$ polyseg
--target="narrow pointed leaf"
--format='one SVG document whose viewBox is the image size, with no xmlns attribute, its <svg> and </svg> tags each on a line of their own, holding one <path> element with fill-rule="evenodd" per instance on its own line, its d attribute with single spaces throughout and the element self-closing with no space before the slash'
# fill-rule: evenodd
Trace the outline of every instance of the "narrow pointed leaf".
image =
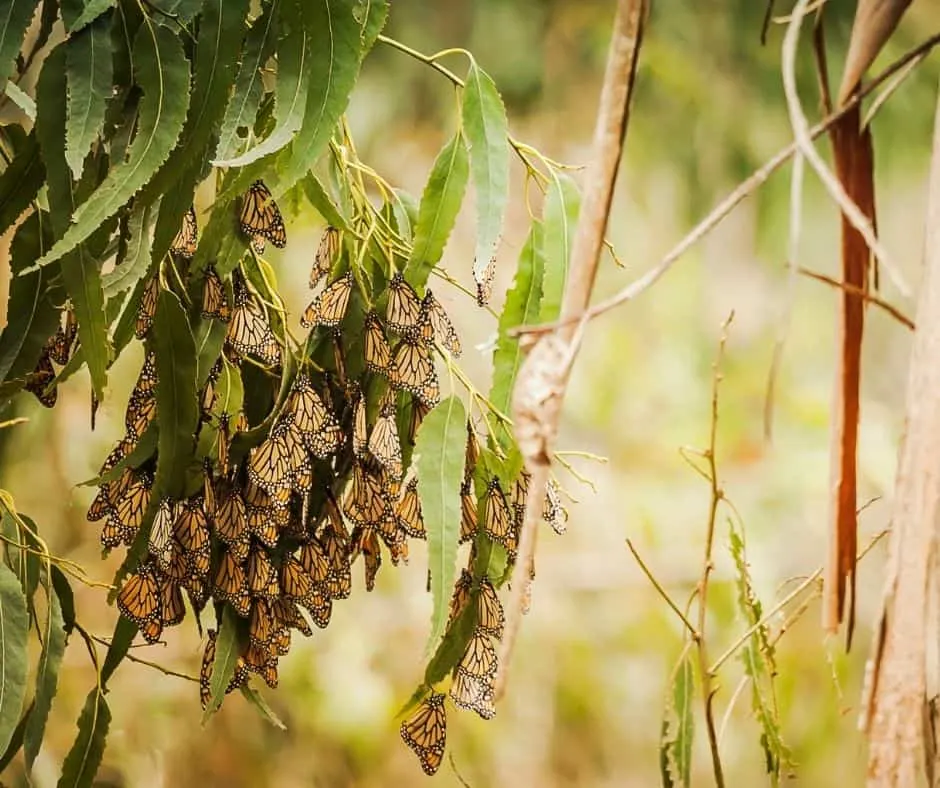
<svg viewBox="0 0 940 788">
<path fill-rule="evenodd" d="M 107 10 L 115 5 L 115 0 L 61 0 L 61 9 L 63 21 L 67 30 L 72 34 L 74 34 L 99 17 Z"/>
<path fill-rule="evenodd" d="M 452 396 L 442 402 L 427 415 L 418 430 L 415 448 L 419 496 L 427 532 L 432 603 L 431 630 L 426 650 L 428 654 L 436 648 L 444 632 L 448 619 L 450 599 L 454 583 L 461 514 L 460 488 L 464 470 L 466 435 L 466 413 L 460 398 Z"/>
<path fill-rule="evenodd" d="M 5 750 L 0 757 L 0 773 L 4 772 L 7 767 L 19 752 L 22 747 L 26 728 L 33 709 L 33 704 L 31 704 L 21 718 L 15 729 Z"/>
<path fill-rule="evenodd" d="M 0 16 L 0 84 L 5 84 L 6 80 L 14 72 L 14 61 L 21 48 L 26 31 L 38 4 L 38 0 L 7 0 L 2 9 Z"/>
<path fill-rule="evenodd" d="M 103 126 L 107 99 L 110 95 L 112 82 L 111 19 L 103 16 L 72 36 L 66 41 L 66 54 L 68 91 L 67 96 L 68 120 L 65 139 L 65 155 L 67 163 L 75 179 L 81 176 L 84 159 Z"/>
<path fill-rule="evenodd" d="M 193 19 L 203 6 L 203 0 L 148 0 L 149 4 L 155 8 L 163 12 L 163 16 L 167 18 L 173 18 L 175 23 L 182 24 L 186 24 Z"/>
<path fill-rule="evenodd" d="M 149 266 L 153 224 L 159 203 L 144 205 L 135 205 L 127 220 L 127 238 L 124 254 L 119 258 L 118 263 L 112 270 L 102 277 L 104 296 L 110 299 L 133 287 L 146 276 Z"/>
<path fill-rule="evenodd" d="M 258 711 L 262 718 L 281 731 L 286 731 L 288 726 L 279 718 L 256 688 L 246 684 L 241 687 L 241 691 L 243 695 Z"/>
<path fill-rule="evenodd" d="M 544 235 L 543 239 L 544 261 L 545 265 L 541 308 L 537 318 L 541 323 L 557 320 L 560 314 L 563 294 L 569 268 L 574 233 L 580 206 L 580 194 L 574 181 L 565 173 L 554 173 L 543 210 Z"/>
<path fill-rule="evenodd" d="M 349 225 L 339 208 L 334 202 L 319 179 L 315 174 L 311 173 L 304 178 L 303 184 L 307 198 L 313 206 L 320 214 L 326 222 L 336 228 L 345 230 L 349 229 Z"/>
<path fill-rule="evenodd" d="M 346 0 L 305 0 L 305 15 L 311 34 L 312 56 L 309 62 L 311 76 L 303 122 L 299 133 L 291 145 L 283 168 L 280 172 L 279 189 L 285 192 L 302 179 L 313 166 L 326 145 L 340 117 L 345 110 L 358 74 L 362 49 L 361 29 L 352 12 L 352 5 Z"/>
<path fill-rule="evenodd" d="M 88 695 L 78 721 L 78 735 L 64 761 L 58 788 L 91 788 L 100 765 L 111 720 L 111 714 L 105 697 L 97 686 Z"/>
<path fill-rule="evenodd" d="M 470 149 L 470 171 L 475 190 L 477 221 L 477 236 L 473 271 L 475 280 L 485 296 L 501 234 L 509 191 L 509 155 L 508 126 L 504 104 L 492 79 L 473 62 L 470 68 L 463 93 L 462 112 L 464 130 Z"/>
<path fill-rule="evenodd" d="M 66 643 L 66 633 L 61 604 L 58 594 L 48 583 L 46 589 L 48 601 L 47 615 L 43 631 L 43 646 L 36 669 L 36 689 L 34 705 L 27 724 L 24 739 L 24 754 L 27 770 L 31 768 L 41 746 L 51 705 L 56 694 L 60 669 Z"/>
<path fill-rule="evenodd" d="M 67 578 L 62 570 L 54 564 L 51 568 L 52 580 L 52 585 L 59 602 L 63 621 L 63 625 L 67 634 L 73 629 L 76 621 L 73 592 Z"/>
<path fill-rule="evenodd" d="M 27 135 L 19 126 L 8 126 L 6 130 L 15 154 L 13 159 L 0 176 L 0 233 L 4 233 L 20 217 L 37 195 L 45 179 L 45 169 L 39 151 L 39 147 L 34 132 Z"/>
<path fill-rule="evenodd" d="M 216 155 L 218 161 L 224 161 L 235 157 L 242 143 L 238 133 L 239 128 L 252 129 L 263 94 L 261 71 L 273 51 L 277 32 L 277 8 L 279 0 L 273 0 L 258 19 L 254 22 L 246 39 L 245 49 L 239 68 L 232 97 L 227 107 L 222 123 Z"/>
<path fill-rule="evenodd" d="M 25 114 L 29 120 L 35 121 L 36 111 L 35 103 L 31 96 L 10 80 L 7 80 L 5 87 L 6 97 Z"/>
<path fill-rule="evenodd" d="M 136 80 L 143 92 L 138 115 L 137 134 L 129 149 L 127 159 L 114 165 L 105 180 L 76 211 L 70 229 L 34 267 L 41 267 L 59 259 L 84 241 L 146 184 L 168 156 L 180 134 L 189 104 L 189 65 L 183 53 L 179 37 L 166 28 L 145 21 L 138 32 L 134 46 L 134 64 Z"/>
<path fill-rule="evenodd" d="M 197 358 L 195 344 L 185 311 L 176 295 L 164 290 L 160 295 L 152 330 L 158 380 L 156 393 L 159 431 L 157 468 L 154 485 L 154 498 L 159 499 L 166 496 L 182 497 L 186 469 L 193 450 L 193 440 L 198 420 L 196 381 Z"/>
<path fill-rule="evenodd" d="M 123 616 L 119 616 L 116 622 L 110 645 L 101 668 L 101 677 L 102 687 L 106 686 L 111 677 L 126 655 L 138 631 L 138 627 Z"/>
<path fill-rule="evenodd" d="M 362 42 L 362 55 L 363 59 L 371 50 L 378 36 L 387 22 L 389 11 L 389 0 L 358 0 L 355 15 L 360 22 L 362 30 L 361 34 Z"/>
<path fill-rule="evenodd" d="M 26 601 L 19 580 L 6 564 L 0 563 L 0 751 L 5 751 L 17 726 L 23 707 L 27 673 L 27 658 L 28 618 Z"/>
<path fill-rule="evenodd" d="M 412 252 L 406 267 L 405 275 L 409 282 L 421 292 L 434 265 L 439 262 L 464 198 L 469 172 L 468 152 L 462 135 L 459 130 L 439 154 L 433 166 L 422 196 L 414 233 Z"/>
<path fill-rule="evenodd" d="M 534 221 L 531 227 L 529 235 L 521 252 L 513 285 L 508 293 L 504 307 L 499 319 L 499 332 L 493 359 L 493 382 L 490 395 L 491 402 L 504 413 L 509 413 L 512 391 L 523 357 L 518 338 L 509 336 L 510 329 L 520 325 L 537 321 L 540 311 L 544 266 L 542 246 L 544 232 L 540 222 Z"/>
<path fill-rule="evenodd" d="M 686 788 L 690 785 L 694 728 L 693 702 L 694 698 L 694 677 L 691 656 L 685 652 L 673 674 L 672 695 L 672 713 L 674 721 L 674 734 L 668 744 L 668 753 L 669 763 L 674 772 L 673 777 Z"/>
<path fill-rule="evenodd" d="M 215 645 L 215 656 L 210 683 L 210 696 L 202 720 L 203 725 L 220 707 L 224 698 L 226 689 L 234 676 L 240 649 L 237 627 L 237 620 L 230 608 L 226 606 L 224 610 Z"/>
</svg>

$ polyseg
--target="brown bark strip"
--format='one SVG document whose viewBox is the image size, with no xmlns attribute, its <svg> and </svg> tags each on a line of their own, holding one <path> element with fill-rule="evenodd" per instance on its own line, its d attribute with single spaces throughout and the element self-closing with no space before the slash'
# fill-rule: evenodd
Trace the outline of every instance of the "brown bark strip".
<svg viewBox="0 0 940 788">
<path fill-rule="evenodd" d="M 855 557 L 857 550 L 857 449 L 860 401 L 861 358 L 865 299 L 858 292 L 866 293 L 869 279 L 870 251 L 866 242 L 844 213 L 841 217 L 843 282 L 848 286 L 840 295 L 838 338 L 840 357 L 834 386 L 831 453 L 830 542 L 825 578 L 826 591 L 823 608 L 823 623 L 826 630 L 834 631 L 845 618 L 847 601 L 847 648 L 851 643 L 855 619 Z M 860 110 L 857 105 L 832 128 L 832 135 L 837 176 L 847 194 L 876 228 L 872 142 L 870 129 L 861 130 Z"/>
<path fill-rule="evenodd" d="M 921 778 L 924 753 L 923 707 L 926 700 L 926 659 L 932 573 L 936 574 L 935 555 L 937 525 L 940 514 L 940 100 L 935 119 L 926 229 L 924 278 L 921 285 L 916 318 L 916 328 L 909 367 L 906 409 L 907 425 L 899 457 L 889 547 L 889 556 L 881 623 L 877 631 L 866 683 L 870 690 L 865 723 L 869 735 L 868 788 L 914 788 Z"/>
</svg>

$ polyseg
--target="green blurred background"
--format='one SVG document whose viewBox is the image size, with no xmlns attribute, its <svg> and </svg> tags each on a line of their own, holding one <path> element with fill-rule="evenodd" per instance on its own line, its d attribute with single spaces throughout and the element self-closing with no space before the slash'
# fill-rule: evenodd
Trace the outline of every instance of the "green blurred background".
<svg viewBox="0 0 940 788">
<path fill-rule="evenodd" d="M 707 438 L 711 369 L 721 322 L 734 310 L 722 391 L 718 449 L 721 477 L 746 526 L 751 572 L 766 609 L 789 588 L 784 581 L 816 571 L 825 552 L 828 435 L 836 294 L 818 282 L 799 280 L 778 385 L 772 444 L 763 435 L 764 393 L 774 342 L 784 323 L 789 175 L 786 167 L 746 202 L 649 293 L 592 324 L 574 373 L 559 444 L 609 458 L 604 464 L 574 459 L 596 492 L 559 470 L 559 480 L 574 497 L 567 535 L 542 534 L 533 604 L 520 635 L 507 695 L 491 723 L 464 712 L 449 714 L 448 753 L 469 786 L 651 786 L 659 783 L 657 741 L 669 674 L 682 646 L 682 629 L 645 579 L 624 544 L 630 537 L 664 586 L 680 601 L 688 598 L 700 570 L 708 502 L 707 485 L 681 460 L 681 445 L 702 446 Z M 330 628 L 296 644 L 282 665 L 280 689 L 263 693 L 289 729 L 277 731 L 236 695 L 203 730 L 196 685 L 132 663 L 122 664 L 111 684 L 112 725 L 99 783 L 116 786 L 381 786 L 422 784 L 426 779 L 399 738 L 396 714 L 421 678 L 430 611 L 423 549 L 416 545 L 408 568 L 384 568 L 371 595 L 362 588 L 336 607 Z M 764 2 L 659 0 L 643 48 L 627 146 L 609 231 L 625 269 L 604 260 L 599 293 L 611 293 L 654 264 L 727 190 L 790 140 L 779 71 L 781 26 L 772 26 L 766 47 L 759 44 Z M 514 134 L 559 161 L 586 162 L 614 2 L 459 0 L 438 4 L 395 0 L 386 33 L 426 52 L 457 46 L 471 49 L 503 91 Z M 21 508 L 39 523 L 53 551 L 84 564 L 94 578 L 109 580 L 119 559 L 99 560 L 97 529 L 83 518 L 93 491 L 75 484 L 91 477 L 120 432 L 124 404 L 142 355 L 138 346 L 119 361 L 95 433 L 89 429 L 87 380 L 79 375 L 64 387 L 56 410 L 46 413 L 25 397 L 18 407 L 30 422 L 3 432 L 2 478 Z M 859 784 L 866 752 L 857 725 L 861 678 L 880 595 L 884 551 L 881 545 L 865 560 L 859 574 L 860 620 L 851 654 L 821 632 L 816 602 L 779 643 L 777 696 L 783 734 L 797 765 L 791 784 L 818 786 Z M 380 43 L 367 60 L 349 114 L 361 155 L 392 182 L 419 196 L 431 162 L 455 125 L 454 90 L 439 74 Z M 940 61 L 934 55 L 901 87 L 875 121 L 879 227 L 910 282 L 919 278 L 930 135 Z M 861 516 L 862 541 L 887 526 L 911 334 L 879 310 L 870 310 L 865 346 L 860 464 L 860 502 L 880 496 Z M 721 750 L 729 786 L 766 785 L 759 735 L 746 692 L 723 720 L 743 668 L 735 659 L 723 668 L 716 703 L 722 727 Z M 34 783 L 53 786 L 93 676 L 81 641 L 72 638 Z M 838 276 L 838 214 L 807 172 L 799 264 Z M 710 607 L 710 649 L 716 656 L 745 629 L 735 607 L 726 523 L 720 520 Z M 464 338 L 466 368 L 485 391 L 494 321 L 459 293 L 438 289 Z M 303 215 L 290 224 L 291 246 L 275 259 L 283 291 L 296 312 L 305 307 L 305 281 L 322 222 Z M 505 230 L 496 291 L 500 302 L 528 228 L 522 168 L 513 161 L 513 199 Z M 166 645 L 136 649 L 133 654 L 189 674 L 197 673 L 201 647 L 194 625 L 171 630 Z M 886 63 L 940 27 L 940 6 L 915 2 L 879 64 Z M 467 202 L 444 258 L 447 270 L 468 283 L 474 235 L 472 201 Z M 837 83 L 855 3 L 833 0 L 827 6 L 832 80 Z M 116 615 L 100 590 L 76 588 L 79 619 L 91 632 L 109 636 Z M 804 41 L 800 82 L 807 111 L 818 117 L 818 98 L 809 50 Z M 711 784 L 702 720 L 697 720 L 693 784 Z M 443 787 L 462 783 L 447 759 L 434 782 Z M 3 776 L 4 784 L 23 784 L 16 763 Z M 887 286 L 886 295 L 911 316 L 914 309 Z M 446 63 L 460 73 L 466 63 L 452 55 Z"/>
</svg>

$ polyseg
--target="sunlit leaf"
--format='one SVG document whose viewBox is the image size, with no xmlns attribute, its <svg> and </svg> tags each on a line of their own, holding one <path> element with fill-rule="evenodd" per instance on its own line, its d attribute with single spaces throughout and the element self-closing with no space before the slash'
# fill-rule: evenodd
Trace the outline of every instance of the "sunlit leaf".
<svg viewBox="0 0 940 788">
<path fill-rule="evenodd" d="M 215 645 L 215 658 L 213 663 L 209 699 L 202 720 L 203 724 L 220 708 L 227 688 L 234 676 L 240 650 L 237 619 L 227 605 L 224 610 Z"/>
<path fill-rule="evenodd" d="M 110 94 L 112 83 L 111 21 L 109 17 L 103 16 L 72 36 L 66 41 L 67 95 L 68 120 L 65 137 L 65 158 L 74 178 L 78 179 L 82 172 L 84 159 L 103 126 L 107 99 Z"/>
<path fill-rule="evenodd" d="M 6 127 L 6 132 L 15 156 L 0 176 L 0 233 L 5 232 L 23 213 L 35 198 L 45 179 L 45 168 L 39 153 L 39 148 L 34 131 L 28 135 L 17 125 Z"/>
<path fill-rule="evenodd" d="M 463 94 L 462 113 L 464 132 L 469 143 L 470 171 L 475 190 L 477 221 L 477 235 L 473 273 L 478 289 L 478 300 L 485 304 L 488 300 L 493 267 L 501 234 L 509 192 L 509 155 L 508 126 L 505 109 L 494 81 L 472 61 Z"/>
<path fill-rule="evenodd" d="M 362 57 L 365 57 L 372 48 L 378 36 L 386 24 L 389 12 L 389 0 L 357 0 L 355 15 L 360 22 L 362 30 Z"/>
<path fill-rule="evenodd" d="M 120 209 L 123 204 L 148 182 L 172 150 L 181 131 L 189 103 L 189 64 L 182 50 L 179 37 L 166 28 L 145 21 L 136 36 L 134 48 L 134 65 L 136 80 L 144 94 L 139 106 L 136 136 L 129 149 L 127 159 L 116 163 L 111 169 L 106 179 L 76 211 L 71 225 L 66 233 L 35 265 L 41 267 L 59 259 L 85 240 Z"/>
<path fill-rule="evenodd" d="M 426 651 L 435 649 L 445 629 L 449 611 L 449 604 L 456 573 L 456 561 L 461 515 L 460 486 L 463 476 L 466 439 L 466 413 L 460 398 L 452 396 L 442 402 L 427 415 L 418 430 L 415 448 L 418 482 L 418 491 L 427 532 L 432 603 L 431 630 Z"/>
<path fill-rule="evenodd" d="M 8 0 L 4 5 L 4 12 L 0 19 L 0 84 L 5 84 L 6 80 L 14 72 L 14 61 L 20 50 L 27 29 L 38 4 L 38 0 Z"/>
<path fill-rule="evenodd" d="M 58 784 L 59 788 L 91 788 L 100 765 L 111 720 L 111 713 L 104 695 L 100 688 L 96 687 L 90 691 L 78 720 L 78 735 L 63 763 L 62 773 Z"/>
<path fill-rule="evenodd" d="M 28 616 L 26 602 L 19 579 L 4 563 L 0 563 L 0 751 L 5 751 L 20 718 L 26 689 L 27 661 Z"/>
<path fill-rule="evenodd" d="M 303 179 L 303 184 L 307 198 L 328 224 L 339 229 L 349 229 L 348 223 L 320 181 L 315 174 L 311 173 Z"/>
<path fill-rule="evenodd" d="M 30 121 L 34 121 L 36 114 L 36 108 L 34 99 L 16 84 L 7 79 L 5 87 L 5 96 L 24 113 Z"/>
<path fill-rule="evenodd" d="M 690 651 L 685 649 L 673 671 L 671 682 L 671 698 L 664 715 L 660 741 L 660 763 L 663 785 L 667 788 L 680 784 L 686 788 L 690 785 L 694 728 L 693 702 L 695 689 L 693 668 Z"/>
<path fill-rule="evenodd" d="M 43 626 L 42 648 L 36 669 L 36 688 L 34 704 L 26 727 L 24 739 L 24 754 L 27 770 L 31 768 L 40 748 L 44 735 L 49 712 L 58 687 L 59 672 L 66 644 L 66 633 L 61 604 L 58 594 L 47 581 L 46 590 L 48 602 L 46 620 Z"/>
<path fill-rule="evenodd" d="M 543 210 L 543 241 L 544 263 L 543 295 L 538 320 L 545 323 L 557 320 L 560 314 L 563 294 L 570 262 L 571 249 L 580 206 L 580 193 L 574 181 L 565 173 L 553 173 Z"/>
<path fill-rule="evenodd" d="M 279 730 L 286 731 L 287 727 L 286 725 L 269 706 L 262 695 L 252 686 L 246 684 L 241 687 L 241 691 L 243 695 L 258 711 L 262 718 Z"/>
<path fill-rule="evenodd" d="M 464 198 L 469 170 L 468 154 L 463 136 L 459 130 L 440 152 L 433 166 L 422 196 L 415 229 L 412 250 L 406 269 L 406 279 L 421 293 L 435 263 L 439 262 Z"/>
</svg>

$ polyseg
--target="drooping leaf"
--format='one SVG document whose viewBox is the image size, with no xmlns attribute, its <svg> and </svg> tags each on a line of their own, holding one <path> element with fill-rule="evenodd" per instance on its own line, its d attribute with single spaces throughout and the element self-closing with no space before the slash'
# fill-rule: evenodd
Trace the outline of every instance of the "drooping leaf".
<svg viewBox="0 0 940 788">
<path fill-rule="evenodd" d="M 345 110 L 358 74 L 362 48 L 361 29 L 352 12 L 352 4 L 346 0 L 305 0 L 305 19 L 311 34 L 310 84 L 301 128 L 286 154 L 286 160 L 279 172 L 279 188 L 282 193 L 300 181 L 313 166 L 326 145 L 339 118 Z"/>
<path fill-rule="evenodd" d="M 462 109 L 463 128 L 470 148 L 470 171 L 476 194 L 477 236 L 473 272 L 478 288 L 478 299 L 484 303 L 488 300 L 488 292 L 494 262 L 501 234 L 509 191 L 509 157 L 508 124 L 504 105 L 493 80 L 472 61 L 463 94 Z"/>
<path fill-rule="evenodd" d="M 152 236 L 152 229 L 159 202 L 145 205 L 135 205 L 127 220 L 126 245 L 114 268 L 102 277 L 105 298 L 111 299 L 133 287 L 146 276 L 150 263 L 150 255 Z"/>
<path fill-rule="evenodd" d="M 544 264 L 543 295 L 538 320 L 545 323 L 557 320 L 560 314 L 563 294 L 568 272 L 574 234 L 580 207 L 580 193 L 574 181 L 564 173 L 553 173 L 543 211 L 543 240 Z"/>
<path fill-rule="evenodd" d="M 138 631 L 138 627 L 132 622 L 123 616 L 119 616 L 116 622 L 110 645 L 101 668 L 101 679 L 102 687 L 106 686 L 114 672 L 124 659 Z"/>
<path fill-rule="evenodd" d="M 21 717 L 19 722 L 14 730 L 6 749 L 0 757 L 0 774 L 4 771 L 10 763 L 19 752 L 22 747 L 26 728 L 33 709 L 34 704 L 31 704 L 26 711 Z"/>
<path fill-rule="evenodd" d="M 454 583 L 461 514 L 460 486 L 463 478 L 466 440 L 466 412 L 460 399 L 454 395 L 443 401 L 427 415 L 418 430 L 415 447 L 419 497 L 427 530 L 432 606 L 431 630 L 426 650 L 430 652 L 436 648 L 446 626 L 450 599 Z"/>
<path fill-rule="evenodd" d="M 6 131 L 15 156 L 0 176 L 0 233 L 4 233 L 23 213 L 30 204 L 34 200 L 45 180 L 45 169 L 39 152 L 39 148 L 34 131 L 28 135 L 18 126 L 8 126 Z"/>
<path fill-rule="evenodd" d="M 8 0 L 4 5 L 4 12 L 0 17 L 0 84 L 5 84 L 6 80 L 14 72 L 14 61 L 21 48 L 25 34 L 38 4 L 38 0 Z"/>
<path fill-rule="evenodd" d="M 52 285 L 58 266 L 24 276 L 17 275 L 39 257 L 50 241 L 50 224 L 47 213 L 33 213 L 18 227 L 11 245 L 11 267 L 13 275 L 8 304 L 8 322 L 0 337 L 0 380 L 20 379 L 34 369 L 47 339 L 53 334 L 59 322 L 60 315 L 57 305 L 64 297 L 62 289 Z"/>
<path fill-rule="evenodd" d="M 463 200 L 469 172 L 468 154 L 462 133 L 458 131 L 441 151 L 434 163 L 422 196 L 415 229 L 412 250 L 405 272 L 406 279 L 421 293 L 431 270 L 440 260 Z"/>
<path fill-rule="evenodd" d="M 286 731 L 287 727 L 286 725 L 269 706 L 262 695 L 252 686 L 246 684 L 241 687 L 241 691 L 243 695 L 258 711 L 262 718 L 279 730 Z"/>
<path fill-rule="evenodd" d="M 72 630 L 76 621 L 73 592 L 67 578 L 62 570 L 54 564 L 51 568 L 52 581 L 52 585 L 60 605 L 64 629 L 68 635 Z"/>
<path fill-rule="evenodd" d="M 96 20 L 107 10 L 115 5 L 115 0 L 61 0 L 61 11 L 64 24 L 69 33 L 74 34 L 81 30 L 90 23 Z"/>
<path fill-rule="evenodd" d="M 112 86 L 111 19 L 103 15 L 76 34 L 72 35 L 66 42 L 67 94 L 68 120 L 65 139 L 65 158 L 75 180 L 81 176 L 84 159 L 104 124 L 106 102 Z"/>
<path fill-rule="evenodd" d="M 24 515 L 17 515 L 27 526 L 22 529 L 9 511 L 4 510 L 2 527 L 5 535 L 21 547 L 8 543 L 7 550 L 10 560 L 10 567 L 19 580 L 29 613 L 33 611 L 33 598 L 39 583 L 41 569 L 40 546 L 34 535 L 38 533 L 35 523 Z"/>
<path fill-rule="evenodd" d="M 203 725 L 221 706 L 226 690 L 234 675 L 240 650 L 237 619 L 229 606 L 225 606 L 215 645 L 215 653 L 210 684 L 210 695 L 202 720 Z"/>
<path fill-rule="evenodd" d="M 166 19 L 172 20 L 175 24 L 186 24 L 193 19 L 203 6 L 204 0 L 148 0 L 149 4 L 162 12 L 162 16 Z"/>
<path fill-rule="evenodd" d="M 348 222 L 332 199 L 319 179 L 313 172 L 304 177 L 303 183 L 308 200 L 328 224 L 339 229 L 348 230 L 349 226 Z"/>
<path fill-rule="evenodd" d="M 91 788 L 103 755 L 106 739 L 111 720 L 111 713 L 105 697 L 100 688 L 96 687 L 90 691 L 78 720 L 78 735 L 64 761 L 58 788 Z"/>
<path fill-rule="evenodd" d="M 5 94 L 8 99 L 24 113 L 29 120 L 35 121 L 36 111 L 36 107 L 33 98 L 16 84 L 8 79 L 5 86 Z"/>
<path fill-rule="evenodd" d="M 544 230 L 541 222 L 533 221 L 529 234 L 521 252 L 513 285 L 508 293 L 504 307 L 499 319 L 499 333 L 493 359 L 493 382 L 490 395 L 491 402 L 504 413 L 508 414 L 510 410 L 510 401 L 515 380 L 523 359 L 518 339 L 508 335 L 511 328 L 538 320 L 541 305 L 544 266 L 543 247 Z"/>
<path fill-rule="evenodd" d="M 389 0 L 358 0 L 356 8 L 354 13 L 362 28 L 362 55 L 363 59 L 371 50 L 378 36 L 386 24 L 389 12 Z"/>
<path fill-rule="evenodd" d="M 38 268 L 59 259 L 84 241 L 146 184 L 166 159 L 179 137 L 189 104 L 189 64 L 183 52 L 179 37 L 166 28 L 144 21 L 135 39 L 133 58 L 136 80 L 143 92 L 137 120 L 137 134 L 128 151 L 127 159 L 116 163 L 104 181 L 75 212 L 72 225 L 61 239 L 35 264 Z"/>
<path fill-rule="evenodd" d="M 660 767 L 664 788 L 672 788 L 677 785 L 689 788 L 691 777 L 692 751 L 694 736 L 694 717 L 693 712 L 694 690 L 694 675 L 690 652 L 687 647 L 683 652 L 673 671 L 671 681 L 671 696 L 665 710 L 661 729 L 660 744 Z"/>
<path fill-rule="evenodd" d="M 419 206 L 417 199 L 407 191 L 401 188 L 395 188 L 393 198 L 391 202 L 393 213 L 398 227 L 403 239 L 410 243 L 413 241 L 414 229 L 417 225 L 418 220 Z"/>
<path fill-rule="evenodd" d="M 263 94 L 262 69 L 272 53 L 277 36 L 277 7 L 280 0 L 272 0 L 263 13 L 253 24 L 247 36 L 243 55 L 236 79 L 232 97 L 227 107 L 221 127 L 216 153 L 217 161 L 224 161 L 236 157 L 243 140 L 237 135 L 240 128 L 252 129 Z"/>
<path fill-rule="evenodd" d="M 152 329 L 158 381 L 156 394 L 159 432 L 157 466 L 154 484 L 154 499 L 170 496 L 178 498 L 182 496 L 186 468 L 193 449 L 193 440 L 199 416 L 198 411 L 196 377 L 197 358 L 194 340 L 185 311 L 176 295 L 169 291 L 163 291 L 160 295 Z"/>
<path fill-rule="evenodd" d="M 26 601 L 18 578 L 4 563 L 0 562 L 0 751 L 5 751 L 20 718 L 26 689 L 27 659 L 28 617 Z"/>
<path fill-rule="evenodd" d="M 65 105 L 62 99 L 66 89 L 66 47 L 60 46 L 53 50 L 46 59 L 37 87 L 39 115 L 36 128 L 46 167 L 49 204 L 53 230 L 58 237 L 68 233 L 77 195 L 66 160 L 66 153 L 62 143 L 66 133 Z M 110 360 L 110 347 L 106 324 L 100 262 L 91 255 L 89 245 L 80 242 L 63 256 L 60 262 L 62 277 L 75 309 L 84 360 L 88 367 L 94 389 L 99 399 L 103 397 Z"/>
<path fill-rule="evenodd" d="M 45 588 L 48 602 L 46 620 L 43 627 L 42 648 L 36 670 L 36 688 L 34 704 L 26 728 L 24 739 L 24 754 L 27 770 L 31 768 L 41 746 L 51 705 L 56 694 L 60 669 L 66 643 L 66 630 L 59 595 L 48 581 Z"/>
</svg>

